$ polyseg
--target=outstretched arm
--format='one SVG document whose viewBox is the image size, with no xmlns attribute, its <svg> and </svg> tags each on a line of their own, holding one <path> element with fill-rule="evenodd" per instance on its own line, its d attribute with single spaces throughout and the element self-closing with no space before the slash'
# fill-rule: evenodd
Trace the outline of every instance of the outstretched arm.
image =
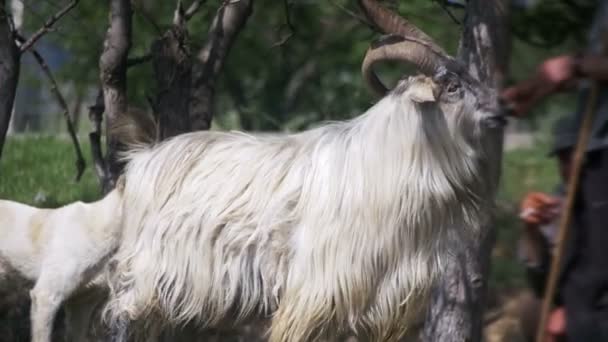
<svg viewBox="0 0 608 342">
<path fill-rule="evenodd" d="M 563 55 L 548 59 L 540 65 L 534 75 L 530 78 L 504 90 L 501 97 L 510 105 L 517 116 L 522 116 L 528 113 L 532 107 L 547 96 L 560 91 L 571 89 L 581 78 L 587 78 L 602 81 L 608 81 L 608 57 L 603 56 L 589 55 L 578 56 L 570 55 Z"/>
<path fill-rule="evenodd" d="M 599 81 L 608 81 L 608 56 L 586 55 L 579 58 L 577 68 L 580 76 L 592 79 Z"/>
</svg>

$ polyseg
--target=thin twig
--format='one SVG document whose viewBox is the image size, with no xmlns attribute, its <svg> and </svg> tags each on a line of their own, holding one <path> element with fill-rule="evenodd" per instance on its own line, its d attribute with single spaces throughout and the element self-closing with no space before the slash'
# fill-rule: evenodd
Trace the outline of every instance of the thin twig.
<svg viewBox="0 0 608 342">
<path fill-rule="evenodd" d="M 126 67 L 129 68 L 149 61 L 152 59 L 152 55 L 149 53 L 146 54 L 141 56 L 133 57 L 127 59 Z"/>
<path fill-rule="evenodd" d="M 52 30 L 53 25 L 66 14 L 78 4 L 79 0 L 72 0 L 68 5 L 52 16 L 44 23 L 43 27 L 36 32 L 26 41 L 21 45 L 20 50 L 22 54 L 34 45 L 33 44 L 43 36 L 43 35 Z"/>
<path fill-rule="evenodd" d="M 183 18 L 187 21 L 192 18 L 206 1 L 207 0 L 195 0 L 188 8 L 185 13 Z"/>
<path fill-rule="evenodd" d="M 94 28 L 87 22 L 83 19 L 76 15 L 66 16 L 65 20 L 70 20 L 74 24 L 78 25 L 78 31 L 70 30 L 69 32 L 65 32 L 65 27 L 58 26 L 53 28 L 53 34 L 67 40 L 77 38 L 96 39 L 103 40 L 104 35 Z M 25 12 L 29 17 L 33 17 L 37 21 L 45 21 L 45 16 L 40 13 L 37 9 L 40 6 L 30 5 L 31 1 L 17 0 L 23 4 Z M 82 53 L 86 49 L 84 49 L 72 50 L 75 54 Z M 54 4 L 55 8 L 59 8 L 60 6 Z M 91 52 L 87 48 L 86 53 Z"/>
<path fill-rule="evenodd" d="M 283 0 L 285 14 L 286 20 L 286 24 L 282 25 L 279 28 L 279 32 L 282 27 L 287 26 L 288 30 L 289 28 L 289 33 L 279 41 L 272 45 L 273 48 L 281 46 L 285 44 L 296 32 L 296 30 L 291 21 L 290 16 L 290 9 L 289 0 Z"/>
<path fill-rule="evenodd" d="M 337 3 L 333 1 L 329 1 L 329 3 L 336 7 L 351 17 L 365 25 L 371 28 L 373 31 L 380 32 L 376 26 L 370 22 L 364 17 L 350 10 L 342 5 Z"/>
<path fill-rule="evenodd" d="M 462 25 L 461 23 L 447 7 L 446 4 L 444 0 L 436 0 L 436 1 L 439 5 L 448 15 L 457 25 Z"/>
<path fill-rule="evenodd" d="M 159 24 L 157 22 L 150 13 L 135 1 L 132 1 L 133 6 L 135 9 L 135 13 L 137 13 L 143 17 L 143 19 L 147 21 L 156 31 L 158 35 L 162 35 L 163 31 Z"/>
<path fill-rule="evenodd" d="M 35 48 L 31 47 L 29 51 L 34 57 L 51 84 L 51 91 L 62 108 L 64 119 L 65 117 L 68 132 L 72 140 L 76 154 L 76 166 L 77 172 L 75 180 L 79 181 L 85 169 L 86 165 L 78 139 L 74 127 L 67 103 L 60 91 L 57 83 L 45 60 Z M 24 37 L 17 35 L 17 40 L 21 42 L 25 41 Z"/>
</svg>

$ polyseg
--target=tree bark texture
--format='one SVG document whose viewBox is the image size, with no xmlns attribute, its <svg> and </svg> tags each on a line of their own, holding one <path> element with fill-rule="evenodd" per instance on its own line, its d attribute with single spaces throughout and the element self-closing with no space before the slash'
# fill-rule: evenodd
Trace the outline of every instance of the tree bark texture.
<svg viewBox="0 0 608 342">
<path fill-rule="evenodd" d="M 1 158 L 6 136 L 8 131 L 14 103 L 16 88 L 18 82 L 20 65 L 20 53 L 15 41 L 15 38 L 10 21 L 10 15 L 7 11 L 7 5 L 5 0 L 0 0 L 0 158 Z"/>
<path fill-rule="evenodd" d="M 100 76 L 103 92 L 106 117 L 106 132 L 118 116 L 126 112 L 128 107 L 127 94 L 127 79 L 126 74 L 128 53 L 131 46 L 131 30 L 132 10 L 130 0 L 109 0 L 110 12 L 109 27 L 106 34 L 103 51 L 100 58 Z M 105 175 L 103 190 L 107 192 L 114 187 L 115 182 L 123 167 L 117 160 L 118 142 L 111 136 L 107 135 L 107 169 Z"/>
<path fill-rule="evenodd" d="M 190 97 L 192 82 L 192 64 L 190 51 L 188 45 L 188 33 L 184 22 L 174 25 L 161 37 L 153 43 L 151 48 L 152 60 L 158 91 L 153 107 L 154 111 L 158 118 L 159 128 L 159 139 L 163 140 L 172 136 L 191 131 L 191 126 L 189 113 Z"/>
<path fill-rule="evenodd" d="M 226 58 L 236 38 L 252 12 L 253 6 L 253 0 L 242 0 L 235 2 L 224 0 L 211 24 L 206 43 L 198 54 L 193 65 L 193 85 L 190 109 L 191 124 L 193 130 L 204 130 L 210 127 L 215 104 L 215 93 L 217 81 L 225 63 Z"/>
<path fill-rule="evenodd" d="M 482 341 L 482 325 L 486 296 L 491 252 L 495 238 L 495 230 L 489 217 L 487 222 L 483 222 L 479 229 L 480 235 L 468 243 L 447 265 L 447 273 L 433 291 L 432 302 L 425 324 L 421 340 L 426 341 L 458 342 L 471 341 Z M 466 15 L 459 54 L 459 58 L 467 65 L 471 74 L 476 77 L 486 86 L 493 89 L 500 89 L 507 71 L 510 48 L 508 0 L 469 0 L 467 4 Z M 501 166 L 499 162 L 493 170 L 498 180 Z M 495 153 L 502 154 L 502 143 Z M 495 138 L 502 142 L 502 134 Z"/>
<path fill-rule="evenodd" d="M 105 189 L 107 168 L 103 154 L 101 141 L 102 133 L 103 114 L 105 111 L 103 96 L 103 90 L 100 88 L 96 97 L 95 103 L 91 106 L 89 106 L 89 118 L 94 130 L 89 133 L 89 138 L 92 158 L 95 172 L 99 181 L 102 190 Z"/>
</svg>

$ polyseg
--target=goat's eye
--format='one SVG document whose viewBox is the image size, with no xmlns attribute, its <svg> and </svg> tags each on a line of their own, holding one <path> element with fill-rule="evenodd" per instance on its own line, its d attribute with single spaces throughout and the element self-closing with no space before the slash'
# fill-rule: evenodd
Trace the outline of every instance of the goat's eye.
<svg viewBox="0 0 608 342">
<path fill-rule="evenodd" d="M 447 87 L 446 91 L 450 94 L 453 94 L 460 90 L 460 84 L 457 82 L 450 82 L 447 86 Z"/>
</svg>

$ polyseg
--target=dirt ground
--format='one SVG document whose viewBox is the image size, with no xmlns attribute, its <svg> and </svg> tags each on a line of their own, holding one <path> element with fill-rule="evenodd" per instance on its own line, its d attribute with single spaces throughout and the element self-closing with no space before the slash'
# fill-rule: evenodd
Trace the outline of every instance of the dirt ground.
<svg viewBox="0 0 608 342">
<path fill-rule="evenodd" d="M 485 318 L 484 338 L 485 342 L 523 342 L 534 341 L 537 323 L 540 307 L 540 300 L 528 289 L 521 289 L 504 295 L 497 299 L 497 305 L 486 313 Z"/>
</svg>

